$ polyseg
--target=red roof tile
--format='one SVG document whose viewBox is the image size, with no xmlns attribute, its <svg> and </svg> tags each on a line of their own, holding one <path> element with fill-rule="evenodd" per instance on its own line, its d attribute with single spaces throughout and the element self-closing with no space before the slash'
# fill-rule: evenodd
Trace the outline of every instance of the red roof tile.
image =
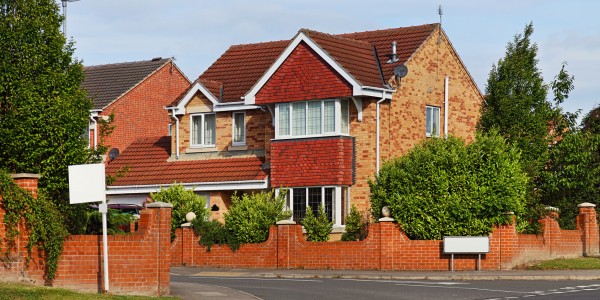
<svg viewBox="0 0 600 300">
<path fill-rule="evenodd" d="M 393 76 L 393 69 L 398 65 L 407 61 L 412 56 L 439 25 L 434 23 L 425 25 L 333 35 L 305 29 L 300 30 L 312 39 L 358 81 L 364 86 L 383 87 L 387 80 Z M 237 102 L 250 90 L 272 65 L 289 44 L 290 40 L 277 41 L 253 44 L 233 45 L 198 78 L 202 80 L 212 80 L 223 83 L 223 102 Z M 393 40 L 397 42 L 397 51 L 399 62 L 387 64 Z M 381 65 L 381 72 L 378 65 Z"/>
<path fill-rule="evenodd" d="M 173 182 L 188 183 L 219 182 L 257 180 L 263 180 L 268 176 L 261 167 L 264 162 L 264 157 L 248 157 L 169 162 L 171 140 L 169 136 L 164 137 L 142 138 L 135 140 L 119 157 L 109 163 L 106 170 L 107 174 L 113 175 L 119 170 L 126 167 L 128 170 L 123 177 L 117 178 L 111 186 L 152 185 L 173 184 Z"/>
</svg>

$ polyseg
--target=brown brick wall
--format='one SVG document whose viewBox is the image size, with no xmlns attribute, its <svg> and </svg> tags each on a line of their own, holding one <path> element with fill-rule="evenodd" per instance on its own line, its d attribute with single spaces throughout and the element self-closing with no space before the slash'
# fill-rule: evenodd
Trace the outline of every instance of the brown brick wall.
<svg viewBox="0 0 600 300">
<path fill-rule="evenodd" d="M 279 68 L 257 94 L 254 102 L 259 105 L 264 104 L 276 103 L 339 97 L 347 97 L 352 95 L 352 86 L 347 82 L 331 67 L 308 46 L 303 42 L 296 47 Z"/>
<path fill-rule="evenodd" d="M 116 294 L 129 294 L 158 296 L 170 294 L 170 265 L 171 261 L 170 236 L 171 208 L 149 208 L 142 211 L 137 233 L 129 235 L 108 236 L 109 260 L 109 292 Z M 56 276 L 51 286 L 61 287 L 90 292 L 97 292 L 104 289 L 102 251 L 102 236 L 73 235 L 68 237 L 64 244 Z M 45 285 L 44 276 L 45 262 L 43 252 L 34 247 L 31 260 L 26 264 L 27 253 L 26 244 L 29 238 L 22 224 L 19 229 L 21 233 L 17 238 L 18 249 L 11 252 L 12 263 L 5 261 L 0 267 L 0 277 L 4 281 L 21 281 L 26 280 L 38 285 Z M 37 179 L 22 178 L 14 180 L 19 186 L 35 189 L 33 185 L 37 186 Z M 5 213 L 0 204 L 0 239 L 4 240 L 6 230 L 3 220 Z M 3 254 L 5 243 L 1 243 L 0 250 Z"/>
<path fill-rule="evenodd" d="M 268 241 L 260 244 L 244 244 L 237 252 L 233 252 L 226 246 L 213 246 L 210 252 L 197 243 L 198 237 L 194 235 L 191 229 L 181 229 L 172 251 L 173 265 L 180 265 L 235 268 L 333 269 L 378 270 L 450 270 L 451 254 L 443 254 L 443 240 L 410 240 L 400 229 L 398 225 L 392 222 L 373 223 L 369 228 L 369 235 L 364 241 L 346 242 L 307 242 L 299 225 L 281 225 L 272 227 Z M 537 236 L 517 233 L 514 224 L 495 227 L 490 236 L 490 252 L 481 256 L 481 270 L 506 270 L 518 265 L 537 260 L 564 257 L 578 257 L 584 253 L 584 249 L 588 244 L 598 246 L 597 225 L 595 221 L 590 224 L 591 232 L 583 228 L 572 230 L 561 230 L 554 217 L 549 216 L 540 221 L 544 227 L 544 234 Z M 454 255 L 454 270 L 477 270 L 477 255 Z M 596 213 L 594 208 L 587 208 L 580 216 L 588 216 L 590 221 L 595 220 Z M 598 255 L 597 247 L 595 252 L 586 252 L 590 255 Z M 181 247 L 181 242 L 188 246 Z"/>
<path fill-rule="evenodd" d="M 353 180 L 353 141 L 351 137 L 328 137 L 292 140 L 283 140 L 273 141 L 271 145 L 271 186 L 276 187 L 318 186 L 329 185 L 351 185 Z"/>
<path fill-rule="evenodd" d="M 163 108 L 168 105 L 173 101 L 188 88 L 190 84 L 186 77 L 175 67 L 170 63 L 164 66 L 144 81 L 101 112 L 100 116 L 109 116 L 112 112 L 114 115 L 114 124 L 115 128 L 111 135 L 107 138 L 105 143 L 112 148 L 117 148 L 121 152 L 137 138 L 144 137 L 149 137 L 164 136 L 168 134 L 168 125 L 170 122 L 169 112 Z M 93 146 L 93 137 L 89 140 Z"/>
</svg>

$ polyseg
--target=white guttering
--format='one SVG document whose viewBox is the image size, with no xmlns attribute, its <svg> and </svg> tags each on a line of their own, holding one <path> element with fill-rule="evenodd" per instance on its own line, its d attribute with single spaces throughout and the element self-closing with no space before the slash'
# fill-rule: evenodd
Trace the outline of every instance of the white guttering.
<svg viewBox="0 0 600 300">
<path fill-rule="evenodd" d="M 217 182 L 206 182 L 184 183 L 176 183 L 181 184 L 186 188 L 196 191 L 233 190 L 238 190 L 242 189 L 246 190 L 259 189 L 268 189 L 268 176 L 267 178 L 260 180 L 237 181 Z M 154 185 L 140 185 L 118 186 L 108 186 L 106 191 L 106 195 L 136 194 L 155 192 L 164 187 L 168 187 L 174 184 L 162 184 L 158 185 Z"/>
<path fill-rule="evenodd" d="M 175 127 L 176 145 L 176 158 L 179 159 L 180 154 L 179 135 L 179 120 L 176 114 L 177 107 L 166 107 L 167 110 L 171 110 L 172 114 L 171 113 L 171 117 L 175 122 Z"/>
<path fill-rule="evenodd" d="M 444 132 L 446 140 L 448 137 L 448 119 L 449 111 L 448 113 L 449 105 L 449 89 L 448 91 L 449 85 L 449 78 L 450 77 L 446 76 L 444 82 Z"/>
<path fill-rule="evenodd" d="M 376 173 L 378 173 L 380 168 L 380 104 L 387 99 L 385 96 L 385 91 L 382 91 L 382 97 L 381 99 L 377 101 L 376 106 Z"/>
<path fill-rule="evenodd" d="M 94 122 L 93 123 L 94 136 L 93 140 L 93 149 L 95 150 L 97 149 L 98 137 L 98 123 L 97 119 L 101 110 L 90 110 L 90 121 Z M 89 132 L 89 124 L 88 126 L 88 134 Z"/>
</svg>

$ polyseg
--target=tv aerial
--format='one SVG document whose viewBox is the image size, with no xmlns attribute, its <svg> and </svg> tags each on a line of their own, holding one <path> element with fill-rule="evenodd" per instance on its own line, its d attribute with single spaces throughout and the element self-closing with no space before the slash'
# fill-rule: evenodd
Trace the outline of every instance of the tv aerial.
<svg viewBox="0 0 600 300">
<path fill-rule="evenodd" d="M 60 0 L 62 1 L 63 15 L 63 33 L 65 36 L 66 38 L 66 26 L 67 20 L 66 22 L 67 12 L 67 3 L 70 2 L 75 2 L 80 0 Z"/>
</svg>

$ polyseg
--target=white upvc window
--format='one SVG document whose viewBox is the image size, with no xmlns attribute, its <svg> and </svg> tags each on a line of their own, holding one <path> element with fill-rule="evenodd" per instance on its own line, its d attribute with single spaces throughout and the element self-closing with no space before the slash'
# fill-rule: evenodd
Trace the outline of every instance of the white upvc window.
<svg viewBox="0 0 600 300">
<path fill-rule="evenodd" d="M 232 146 L 239 146 L 246 145 L 246 125 L 245 127 L 246 120 L 246 116 L 245 112 L 234 112 L 232 116 L 233 132 L 233 137 Z"/>
<path fill-rule="evenodd" d="M 438 137 L 440 133 L 440 107 L 430 106 L 426 106 L 426 136 L 429 137 Z"/>
<path fill-rule="evenodd" d="M 306 215 L 307 210 L 311 210 L 316 217 L 320 205 L 324 206 L 328 220 L 333 221 L 336 227 L 342 226 L 341 221 L 342 217 L 341 213 L 342 207 L 341 203 L 342 197 L 342 188 L 337 186 L 322 186 L 320 187 L 301 187 L 291 188 L 287 190 L 287 207 L 292 211 L 292 219 L 299 224 Z"/>
<path fill-rule="evenodd" d="M 339 134 L 349 134 L 349 107 L 348 100 L 332 99 L 330 100 L 324 100 L 306 101 L 287 103 L 280 103 L 275 105 L 275 130 L 276 138 L 309 137 Z"/>
<path fill-rule="evenodd" d="M 191 147 L 215 147 L 216 141 L 216 113 L 204 113 L 202 114 L 194 114 L 190 115 L 191 121 L 191 131 L 190 129 L 191 137 Z"/>
</svg>

